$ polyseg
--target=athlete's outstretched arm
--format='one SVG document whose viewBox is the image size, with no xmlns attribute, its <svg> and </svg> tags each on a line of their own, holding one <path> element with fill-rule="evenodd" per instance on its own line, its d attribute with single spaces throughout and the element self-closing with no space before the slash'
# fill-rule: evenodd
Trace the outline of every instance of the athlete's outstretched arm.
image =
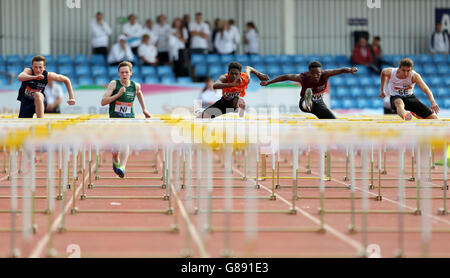
<svg viewBox="0 0 450 278">
<path fill-rule="evenodd" d="M 126 89 L 127 88 L 123 87 L 119 90 L 119 92 L 113 96 L 111 96 L 115 89 L 116 85 L 116 80 L 115 82 L 114 80 L 110 82 L 107 88 L 107 90 L 102 98 L 101 103 L 102 106 L 104 106 L 111 103 L 117 99 L 121 96 L 122 96 Z"/>
<path fill-rule="evenodd" d="M 379 93 L 380 98 L 384 98 L 386 95 L 384 88 L 385 88 L 386 83 L 389 79 L 392 72 L 392 69 L 388 68 L 386 68 L 382 70 L 381 75 L 381 82 L 380 95 Z"/>
<path fill-rule="evenodd" d="M 260 84 L 262 86 L 266 86 L 274 83 L 286 81 L 290 81 L 301 82 L 300 75 L 301 74 L 285 74 L 268 81 L 261 81 Z"/>
<path fill-rule="evenodd" d="M 252 73 L 257 76 L 260 81 L 265 81 L 269 80 L 269 78 L 267 74 L 264 74 L 258 71 L 252 67 L 250 66 L 246 66 L 244 70 L 244 71 L 250 81 L 251 76 L 249 75 Z"/>
<path fill-rule="evenodd" d="M 241 77 L 237 78 L 236 79 L 233 83 L 227 83 L 227 77 L 224 75 L 223 75 L 214 83 L 213 88 L 214 89 L 218 89 L 231 88 L 239 85 L 242 81 Z"/>
<path fill-rule="evenodd" d="M 329 77 L 346 73 L 350 73 L 353 74 L 357 72 L 358 71 L 357 68 L 353 67 L 351 68 L 342 68 L 330 70 L 326 70 L 322 73 L 326 76 Z"/>
<path fill-rule="evenodd" d="M 135 83 L 136 85 L 136 95 L 141 106 L 143 113 L 146 118 L 151 118 L 151 114 L 147 111 L 144 99 L 143 94 L 141 90 L 141 87 L 139 83 Z"/>
<path fill-rule="evenodd" d="M 412 79 L 412 81 L 416 83 L 419 87 L 427 96 L 430 102 L 430 108 L 434 113 L 438 114 L 440 109 L 435 100 L 433 95 L 431 91 L 427 85 L 423 80 L 419 74 L 415 74 Z"/>
<path fill-rule="evenodd" d="M 30 68 L 26 68 L 18 75 L 17 79 L 18 81 L 23 82 L 31 80 L 40 80 L 44 79 L 44 76 L 41 74 L 36 76 L 32 75 L 32 71 Z"/>
<path fill-rule="evenodd" d="M 48 75 L 48 80 L 51 80 L 64 83 L 68 91 L 69 96 L 69 100 L 66 102 L 70 105 L 75 105 L 75 101 L 72 87 L 70 79 L 66 76 L 60 74 L 52 73 L 54 72 L 49 72 Z"/>
</svg>

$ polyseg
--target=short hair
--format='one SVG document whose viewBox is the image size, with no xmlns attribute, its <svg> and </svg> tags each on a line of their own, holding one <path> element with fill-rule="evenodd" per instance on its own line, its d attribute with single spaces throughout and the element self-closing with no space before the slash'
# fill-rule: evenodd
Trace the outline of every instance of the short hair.
<svg viewBox="0 0 450 278">
<path fill-rule="evenodd" d="M 32 65 L 34 62 L 38 62 L 42 61 L 44 62 L 44 66 L 46 65 L 46 61 L 45 57 L 44 57 L 40 55 L 36 55 L 38 56 L 34 56 L 32 59 Z"/>
<path fill-rule="evenodd" d="M 407 67 L 411 67 L 411 69 L 414 65 L 414 61 L 413 63 L 412 59 L 408 58 L 404 58 L 400 61 L 399 66 L 400 67 L 405 66 Z"/>
<path fill-rule="evenodd" d="M 380 36 L 376 36 L 375 35 L 374 40 L 378 40 L 381 41 L 381 40 Z"/>
<path fill-rule="evenodd" d="M 136 15 L 132 13 L 132 15 L 131 13 L 128 17 L 128 20 L 130 20 L 132 16 L 136 17 Z"/>
<path fill-rule="evenodd" d="M 150 38 L 150 35 L 149 34 L 145 34 L 143 35 L 141 40 L 143 41 Z"/>
<path fill-rule="evenodd" d="M 194 15 L 197 16 L 202 16 L 202 13 L 200 12 L 198 12 Z"/>
<path fill-rule="evenodd" d="M 118 70 L 120 70 L 121 67 L 129 67 L 130 71 L 132 71 L 132 65 L 131 63 L 127 61 L 125 61 L 121 62 L 118 66 Z"/>
<path fill-rule="evenodd" d="M 228 72 L 230 72 L 232 68 L 233 69 L 238 69 L 240 72 L 242 69 L 242 65 L 240 63 L 236 62 L 230 62 L 228 65 Z"/>
<path fill-rule="evenodd" d="M 316 61 L 311 61 L 308 65 L 308 69 L 310 70 L 314 68 L 321 68 L 322 66 L 320 62 Z"/>
</svg>

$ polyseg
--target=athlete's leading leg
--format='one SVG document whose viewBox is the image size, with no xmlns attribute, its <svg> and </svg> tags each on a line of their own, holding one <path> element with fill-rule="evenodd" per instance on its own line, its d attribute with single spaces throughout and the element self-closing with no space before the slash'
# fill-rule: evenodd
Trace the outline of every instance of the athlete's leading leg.
<svg viewBox="0 0 450 278">
<path fill-rule="evenodd" d="M 410 120 L 412 119 L 412 115 L 411 113 L 406 111 L 405 108 L 405 106 L 403 100 L 400 98 L 396 98 L 394 101 L 394 106 L 395 104 L 397 114 L 403 119 L 406 120 Z"/>
<path fill-rule="evenodd" d="M 45 110 L 44 103 L 44 96 L 43 94 L 39 92 L 35 92 L 34 95 L 34 101 L 36 113 L 37 118 L 43 118 L 44 116 L 44 108 Z"/>
<path fill-rule="evenodd" d="M 126 146 L 121 146 L 120 153 L 120 167 L 124 169 L 122 170 L 125 170 L 129 155 L 130 149 L 129 145 L 124 145 Z"/>
</svg>

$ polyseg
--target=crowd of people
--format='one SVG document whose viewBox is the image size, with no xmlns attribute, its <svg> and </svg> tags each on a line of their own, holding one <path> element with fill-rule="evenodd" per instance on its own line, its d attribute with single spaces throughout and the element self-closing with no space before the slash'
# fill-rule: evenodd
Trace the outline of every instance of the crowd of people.
<svg viewBox="0 0 450 278">
<path fill-rule="evenodd" d="M 130 13 L 127 23 L 122 26 L 122 30 L 116 42 L 109 49 L 109 40 L 112 33 L 111 28 L 105 20 L 102 11 L 97 13 L 91 24 L 91 35 L 92 53 L 103 55 L 109 64 L 114 66 L 125 60 L 130 61 L 135 61 L 137 56 L 142 64 L 154 66 L 161 65 L 171 65 L 178 76 L 188 75 L 187 66 L 188 56 L 193 53 L 203 53 L 236 54 L 242 41 L 246 46 L 246 53 L 251 54 L 259 53 L 259 35 L 258 30 L 253 22 L 248 22 L 241 41 L 240 31 L 233 19 L 225 20 L 218 18 L 214 21 L 214 26 L 203 19 L 202 13 L 197 12 L 192 22 L 189 14 L 185 14 L 182 18 L 178 17 L 174 18 L 171 24 L 167 23 L 166 15 L 162 14 L 157 17 L 155 24 L 151 18 L 145 20 L 145 27 L 140 24 L 136 15 Z"/>
</svg>

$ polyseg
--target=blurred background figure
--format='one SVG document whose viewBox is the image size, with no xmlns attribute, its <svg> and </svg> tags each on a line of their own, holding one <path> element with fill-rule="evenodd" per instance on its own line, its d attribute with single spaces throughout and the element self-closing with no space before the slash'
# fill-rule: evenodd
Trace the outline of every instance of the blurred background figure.
<svg viewBox="0 0 450 278">
<path fill-rule="evenodd" d="M 138 54 L 141 60 L 142 65 L 147 66 L 157 66 L 158 64 L 157 51 L 156 47 L 152 44 L 151 43 L 151 39 L 149 35 L 150 34 L 146 34 L 144 35 L 143 35 L 141 44 L 138 49 Z"/>
<path fill-rule="evenodd" d="M 244 42 L 247 46 L 247 54 L 259 54 L 259 34 L 258 30 L 253 22 L 247 22 L 246 27 L 247 28 L 244 34 Z"/>
<path fill-rule="evenodd" d="M 368 45 L 366 38 L 362 37 L 361 37 L 355 45 L 352 52 L 352 63 L 358 65 L 365 65 L 369 69 L 376 74 L 380 74 L 381 72 L 380 68 L 377 67 L 374 63 L 374 57 L 372 56 L 372 52 L 369 46 Z"/>
<path fill-rule="evenodd" d="M 143 35 L 148 34 L 150 37 L 150 44 L 152 44 L 156 46 L 158 40 L 158 36 L 156 32 L 155 33 L 155 29 L 153 26 L 153 20 L 151 19 L 147 19 L 145 25 L 144 29 L 143 30 Z"/>
<path fill-rule="evenodd" d="M 185 51 L 186 49 L 186 43 L 188 40 L 188 31 L 183 25 L 183 21 L 179 18 L 175 18 L 172 25 L 171 33 L 169 39 L 169 58 L 172 63 L 174 67 L 175 72 L 177 76 L 187 75 L 187 69 L 185 69 L 185 65 L 186 55 Z"/>
<path fill-rule="evenodd" d="M 208 50 L 208 40 L 210 36 L 210 29 L 208 25 L 203 20 L 202 12 L 197 12 L 195 16 L 195 21 L 190 24 L 189 29 L 191 37 L 191 46 L 190 53 L 202 53 L 206 54 Z"/>
<path fill-rule="evenodd" d="M 211 41 L 214 42 L 217 35 L 222 29 L 223 27 L 223 23 L 221 19 L 220 18 L 216 18 L 214 21 L 214 26 L 212 30 Z M 212 53 L 217 53 L 217 50 L 213 44 L 212 49 Z"/>
<path fill-rule="evenodd" d="M 239 30 L 236 25 L 234 19 L 229 19 L 228 21 L 233 38 L 233 50 L 232 54 L 237 54 L 235 53 L 239 50 L 238 49 L 240 42 L 241 39 Z"/>
<path fill-rule="evenodd" d="M 374 63 L 377 67 L 380 71 L 383 65 L 387 65 L 394 66 L 393 64 L 385 60 L 384 61 L 382 48 L 380 42 L 381 42 L 381 38 L 379 36 L 375 36 L 373 40 L 371 45 L 369 45 L 369 46 L 371 50 L 374 61 Z"/>
<path fill-rule="evenodd" d="M 217 53 L 222 54 L 233 54 L 235 50 L 234 36 L 234 32 L 232 31 L 230 27 L 231 27 L 228 21 L 223 22 L 223 27 L 219 33 L 217 33 L 215 37 L 214 46 L 217 51 Z"/>
<path fill-rule="evenodd" d="M 205 82 L 205 86 L 202 91 L 198 98 L 200 100 L 201 106 L 202 108 L 206 108 L 214 103 L 221 98 L 220 93 L 219 95 L 213 87 L 215 81 L 211 78 L 207 78 Z"/>
<path fill-rule="evenodd" d="M 445 55 L 449 54 L 449 41 L 450 37 L 448 32 L 446 30 L 442 31 L 442 26 L 440 22 L 437 22 L 435 26 L 435 30 L 432 34 L 430 40 L 430 49 L 431 53 L 436 54 L 445 54 Z"/>
<path fill-rule="evenodd" d="M 97 11 L 96 17 L 91 23 L 90 28 L 91 26 L 91 38 L 92 50 L 92 54 L 100 54 L 104 56 L 106 61 L 108 53 L 109 36 L 112 34 L 111 30 L 107 22 L 104 22 L 103 17 L 103 13 Z"/>
<path fill-rule="evenodd" d="M 182 23 L 184 28 L 186 28 L 186 30 L 189 30 L 189 27 L 191 23 L 191 18 L 189 13 L 187 13 L 183 15 Z M 185 45 L 186 49 L 189 49 L 190 47 L 191 37 L 188 31 L 188 39 Z"/>
<path fill-rule="evenodd" d="M 132 63 L 133 63 L 134 57 L 132 51 L 130 47 L 127 43 L 127 39 L 124 35 L 120 35 L 119 37 L 119 41 L 111 47 L 111 50 L 108 56 L 108 63 L 112 66 L 117 66 L 123 61 L 128 61 Z"/>
<path fill-rule="evenodd" d="M 44 92 L 46 97 L 47 103 L 45 110 L 46 113 L 61 113 L 59 105 L 61 104 L 63 97 L 63 90 L 61 85 L 52 80 L 49 80 Z"/>
<path fill-rule="evenodd" d="M 169 64 L 169 37 L 171 32 L 171 28 L 169 24 L 166 23 L 166 17 L 163 13 L 157 17 L 157 23 L 154 28 L 156 33 L 158 37 L 157 42 L 158 57 L 159 63 L 160 65 L 164 65 Z"/>
<path fill-rule="evenodd" d="M 143 30 L 142 26 L 138 23 L 137 24 L 137 19 L 135 15 L 134 14 L 130 14 L 128 18 L 129 22 L 123 25 L 123 33 L 127 38 L 127 42 L 131 48 L 133 54 L 137 56 L 138 54 L 138 48 L 140 44 L 141 40 L 141 36 L 143 35 Z"/>
</svg>

